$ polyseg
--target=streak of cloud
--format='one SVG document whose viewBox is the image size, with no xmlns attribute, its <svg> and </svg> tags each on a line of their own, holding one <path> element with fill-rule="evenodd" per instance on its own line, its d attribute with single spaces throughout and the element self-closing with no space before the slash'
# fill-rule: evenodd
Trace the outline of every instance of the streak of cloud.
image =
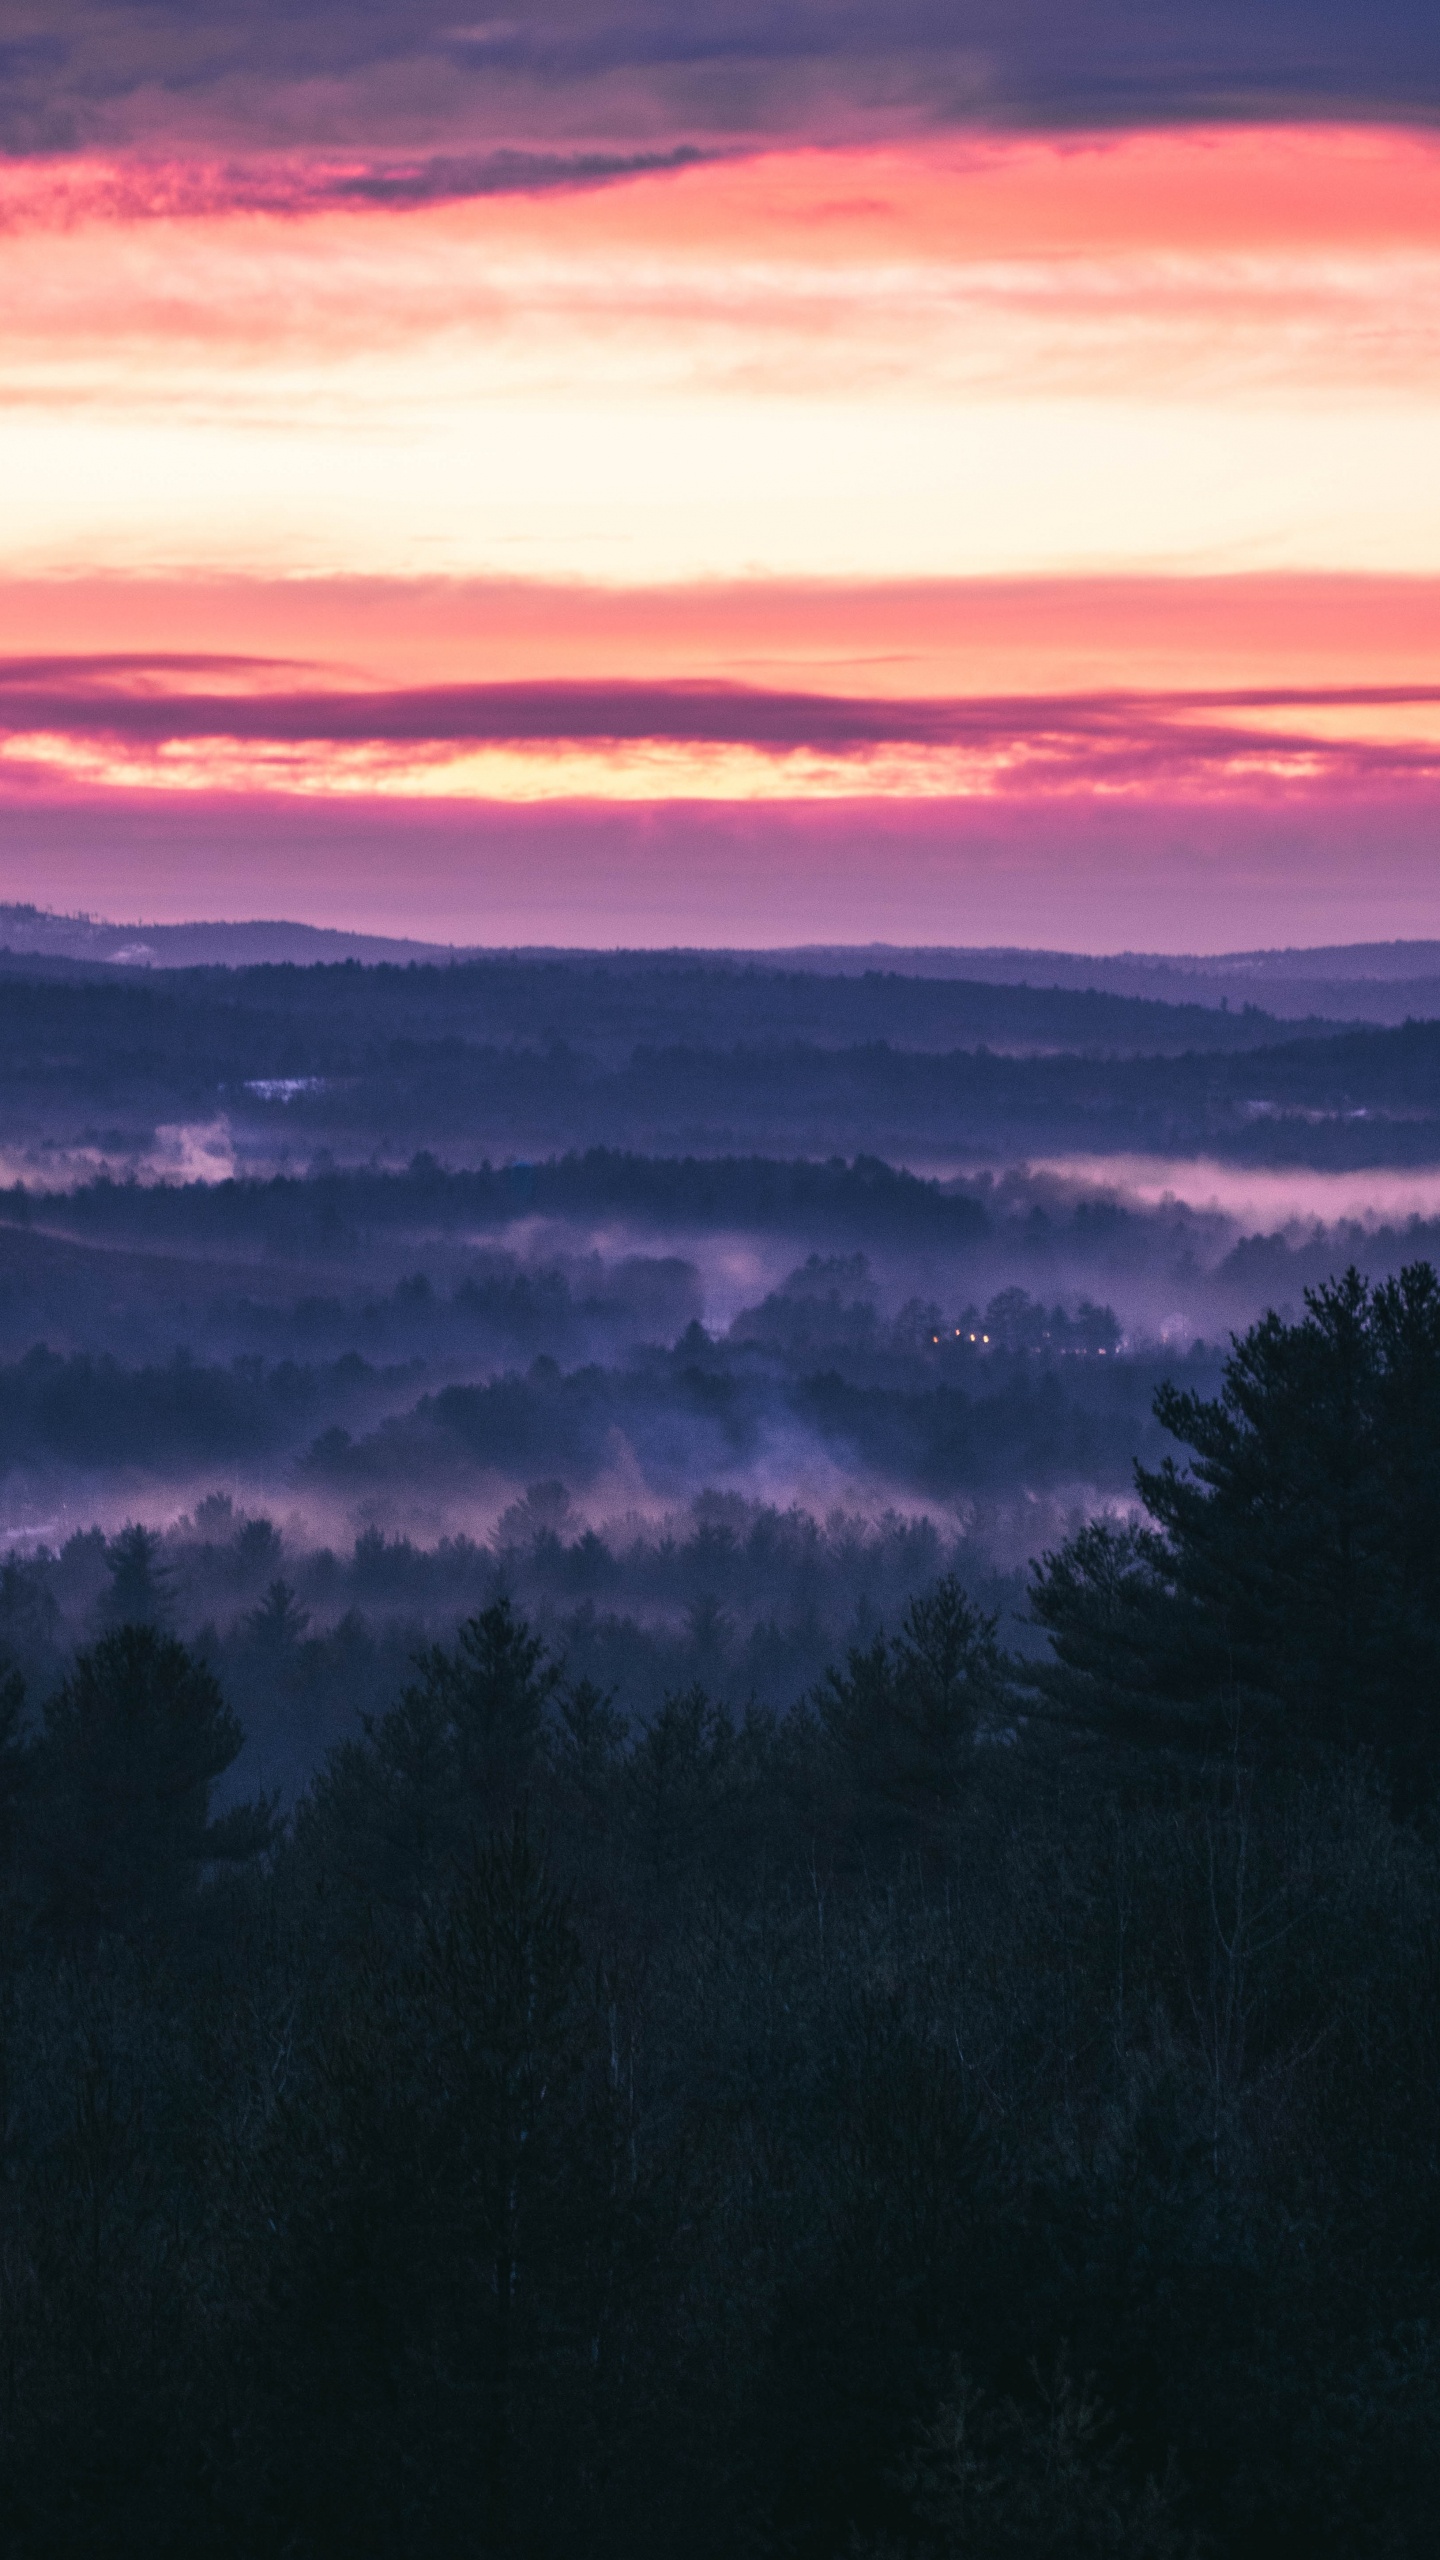
<svg viewBox="0 0 1440 2560">
<path fill-rule="evenodd" d="M 1362 780 L 1430 778 L 1440 769 L 1440 735 L 1433 736 L 1440 684 L 993 696 L 938 700 L 858 696 L 697 682 L 543 681 L 370 690 L 177 690 L 156 683 L 166 672 L 192 671 L 186 660 L 16 659 L 0 664 L 0 726 L 14 740 L 110 740 L 153 750 L 209 740 L 259 747 L 404 750 L 499 747 L 547 750 L 559 758 L 577 747 L 671 746 L 743 750 L 768 759 L 808 754 L 863 762 L 884 750 L 952 751 L 991 762 L 994 786 L 1035 781 L 1114 789 L 1176 776 L 1221 775 L 1234 768 L 1303 766 L 1310 776 Z M 227 670 L 238 678 L 251 670 L 243 659 Z M 214 673 L 216 661 L 200 660 L 196 672 Z"/>
<path fill-rule="evenodd" d="M 374 689 L 534 679 L 693 679 L 808 692 L 937 699 L 1199 692 L 1229 698 L 1249 688 L 1283 685 L 1306 699 L 1362 676 L 1371 687 L 1440 680 L 1440 580 L 1372 577 L 1291 575 L 785 582 L 775 579 L 632 588 L 519 580 L 94 576 L 0 580 L 0 665 L 12 683 L 180 669 L 219 685 L 268 674 L 313 684 L 323 666 Z"/>
<path fill-rule="evenodd" d="M 467 152 L 441 151 L 406 155 L 291 153 L 217 159 L 205 155 L 130 159 L 121 154 L 99 163 L 64 161 L 47 187 L 34 182 L 0 206 L 0 230 L 79 221 L 195 220 L 218 214 L 312 215 L 339 208 L 415 208 L 499 197 L 578 193 L 701 166 L 718 156 L 691 143 L 653 150 L 498 148 Z"/>
</svg>

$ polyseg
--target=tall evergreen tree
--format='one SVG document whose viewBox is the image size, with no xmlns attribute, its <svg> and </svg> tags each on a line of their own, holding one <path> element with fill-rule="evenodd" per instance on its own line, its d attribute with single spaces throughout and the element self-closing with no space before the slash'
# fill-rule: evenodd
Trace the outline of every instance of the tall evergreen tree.
<svg viewBox="0 0 1440 2560">
<path fill-rule="evenodd" d="M 103 1605 L 104 1622 L 112 1626 L 164 1627 L 170 1622 L 172 1593 L 170 1575 L 162 1561 L 160 1535 L 137 1523 L 130 1523 L 108 1545 L 104 1559 L 112 1583 Z"/>
<path fill-rule="evenodd" d="M 559 1684 L 559 1667 L 503 1598 L 461 1625 L 453 1649 L 433 1645 L 416 1658 L 416 1677 L 382 1718 L 367 1721 L 363 1740 L 341 1744 L 318 1781 L 304 1827 L 310 1847 L 325 1861 L 337 1861 L 354 1886 L 381 1901 L 412 1908 L 518 1806 L 537 1762 L 545 1711 Z"/>
<path fill-rule="evenodd" d="M 1288 1324 L 1272 1312 L 1235 1344 L 1214 1400 L 1166 1384 L 1155 1399 L 1156 1417 L 1192 1454 L 1135 1474 L 1150 1525 L 1091 1526 L 1039 1564 L 1031 1593 L 1036 1617 L 1052 1636 L 1055 1658 L 1039 1682 L 1063 1708 L 1091 1723 L 1213 1744 L 1238 1737 L 1243 1747 L 1374 1748 L 1415 1782 L 1440 1751 L 1440 1287 L 1431 1266 L 1417 1263 L 1373 1293 L 1355 1269 L 1307 1295 L 1304 1319 Z"/>
<path fill-rule="evenodd" d="M 26 1693 L 23 1677 L 0 1656 L 0 1882 L 9 1883 L 18 1842 L 22 1798 L 26 1777 L 26 1753 L 23 1738 L 23 1723 Z"/>
<path fill-rule="evenodd" d="M 270 1815 L 265 1805 L 239 1807 L 212 1823 L 211 1790 L 242 1749 L 243 1734 L 210 1671 L 176 1640 L 149 1627 L 123 1626 L 77 1657 L 71 1676 L 45 1705 L 42 1730 L 31 1751 L 29 1859 L 42 1923 L 65 1944 L 85 1944 L 106 1931 L 141 1937 L 173 1921 L 208 1862 L 255 1855 L 269 1837 Z"/>
<path fill-rule="evenodd" d="M 849 1648 L 845 1666 L 828 1674 L 816 1701 L 842 1795 L 862 1829 L 886 1828 L 902 1839 L 936 1840 L 961 1799 L 972 1763 L 977 1731 L 1006 1714 L 1007 1678 L 997 1642 L 997 1622 L 974 1608 L 954 1575 L 947 1575 L 911 1601 L 896 1639 L 878 1635 L 869 1646 Z"/>
</svg>

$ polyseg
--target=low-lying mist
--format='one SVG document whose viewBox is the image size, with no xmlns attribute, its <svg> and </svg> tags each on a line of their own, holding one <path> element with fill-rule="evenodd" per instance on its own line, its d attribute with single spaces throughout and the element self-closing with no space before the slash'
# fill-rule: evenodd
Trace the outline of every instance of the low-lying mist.
<svg viewBox="0 0 1440 2560">
<path fill-rule="evenodd" d="M 846 978 L 626 962 L 186 971 L 8 970 L 0 1205 L 0 1647 L 43 1685 L 105 1616 L 128 1523 L 155 1537 L 153 1607 L 215 1658 L 266 1771 L 293 1787 L 333 1736 L 391 1695 L 414 1648 L 501 1590 L 514 1594 L 575 1666 L 650 1711 L 674 1684 L 697 1680 L 734 1703 L 788 1704 L 843 1646 L 951 1563 L 1024 1645 L 1024 1566 L 1087 1515 L 1128 1509 L 1135 1463 L 1166 1448 L 1152 1405 L 1166 1377 L 1211 1391 L 1230 1336 L 1355 1260 L 1373 1279 L 1440 1250 L 1440 1144 L 1430 1145 L 1432 1026 L 1363 1031 L 1057 988 L 969 986 L 875 972 Z M 781 1018 L 801 1046 L 765 1046 Z"/>
<path fill-rule="evenodd" d="M 1228 1337 L 1270 1306 L 1292 1315 L 1309 1287 L 1353 1258 L 1376 1276 L 1440 1248 L 1436 1223 L 1302 1219 L 1254 1230 L 1222 1205 L 1136 1197 L 1083 1167 L 921 1179 L 879 1165 L 591 1156 L 464 1173 L 421 1160 L 404 1174 L 339 1171 L 263 1182 L 89 1183 L 40 1197 L 21 1187 L 0 1198 L 0 1534 L 28 1543 L 74 1526 L 172 1518 L 222 1481 L 245 1504 L 309 1521 L 326 1541 L 375 1528 L 419 1538 L 484 1537 L 528 1483 L 558 1479 L 591 1523 L 662 1512 L 714 1490 L 782 1508 L 930 1511 L 952 1523 L 1036 1504 L 1123 1501 L 1135 1457 L 1158 1454 L 1150 1403 L 1163 1375 L 1211 1379 Z"/>
</svg>

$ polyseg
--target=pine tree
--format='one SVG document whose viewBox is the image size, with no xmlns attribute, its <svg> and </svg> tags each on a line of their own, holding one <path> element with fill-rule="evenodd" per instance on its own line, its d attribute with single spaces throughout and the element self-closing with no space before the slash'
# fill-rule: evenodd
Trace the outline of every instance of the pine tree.
<svg viewBox="0 0 1440 2560">
<path fill-rule="evenodd" d="M 544 1713 L 560 1682 L 559 1668 L 548 1661 L 543 1644 L 503 1598 L 461 1626 L 453 1650 L 434 1645 L 416 1658 L 416 1677 L 382 1719 L 367 1721 L 363 1740 L 340 1745 L 317 1782 L 305 1827 L 310 1846 L 326 1863 L 336 1861 L 352 1884 L 383 1902 L 413 1908 L 469 1854 L 475 1842 L 512 1816 L 538 1763 Z"/>
<path fill-rule="evenodd" d="M 997 1621 L 974 1608 L 954 1575 L 947 1575 L 910 1603 L 898 1637 L 849 1649 L 844 1670 L 830 1672 L 815 1699 L 841 1790 L 863 1828 L 888 1827 L 903 1836 L 935 1837 L 960 1803 L 973 1762 L 977 1732 L 1005 1718 L 1008 1675 L 997 1644 Z"/>
<path fill-rule="evenodd" d="M 1039 1565 L 1031 1594 L 1036 1618 L 1051 1634 L 1055 1657 L 1039 1684 L 1071 1716 L 1134 1734 L 1290 1752 L 1369 1746 L 1414 1784 L 1440 1747 L 1440 1281 L 1421 1263 L 1373 1293 L 1355 1270 L 1307 1295 L 1305 1318 L 1289 1325 L 1272 1312 L 1235 1343 L 1214 1400 L 1164 1385 L 1154 1401 L 1157 1417 L 1191 1455 L 1135 1474 L 1149 1526 L 1092 1525 Z"/>
<path fill-rule="evenodd" d="M 71 1676 L 45 1705 L 42 1730 L 31 1752 L 29 1837 L 24 1845 L 42 1923 L 64 1943 L 79 1946 L 108 1931 L 138 1937 L 169 1926 L 194 1890 L 206 1862 L 256 1855 L 270 1837 L 270 1808 L 260 1805 L 238 1807 L 218 1822 L 210 1821 L 211 1791 L 243 1746 L 243 1733 L 210 1671 L 177 1641 L 152 1628 L 125 1625 L 77 1657 Z"/>
<path fill-rule="evenodd" d="M 22 1735 L 26 1694 L 23 1676 L 0 1657 L 0 1883 L 9 1888 L 18 1842 L 28 1760 Z"/>
<path fill-rule="evenodd" d="M 161 1541 L 157 1533 L 131 1522 L 109 1543 L 104 1560 L 112 1582 L 103 1607 L 103 1617 L 109 1625 L 163 1627 L 169 1623 L 171 1611 L 171 1577 L 161 1561 Z"/>
</svg>

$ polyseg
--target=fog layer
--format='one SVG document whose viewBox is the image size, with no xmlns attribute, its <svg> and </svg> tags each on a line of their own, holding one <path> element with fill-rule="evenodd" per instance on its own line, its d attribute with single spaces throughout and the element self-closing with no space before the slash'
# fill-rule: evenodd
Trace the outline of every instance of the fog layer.
<svg viewBox="0 0 1440 2560">
<path fill-rule="evenodd" d="M 10 1551 L 5 1647 L 40 1676 L 99 1623 L 127 1522 L 155 1530 L 165 1612 L 223 1662 L 261 1755 L 291 1783 L 425 1637 L 507 1588 L 602 1682 L 623 1657 L 646 1699 L 683 1675 L 780 1705 L 866 1620 L 956 1558 L 1012 1620 L 1024 1562 L 1087 1513 L 1128 1508 L 1135 1464 L 1164 1454 L 1152 1400 L 1166 1377 L 1211 1389 L 1230 1334 L 1356 1259 L 1373 1278 L 1440 1250 L 1439 1024 L 1356 1030 L 1086 990 L 625 958 L 127 972 L 52 959 L 6 963 L 0 1213 L 0 1548 Z"/>
</svg>

